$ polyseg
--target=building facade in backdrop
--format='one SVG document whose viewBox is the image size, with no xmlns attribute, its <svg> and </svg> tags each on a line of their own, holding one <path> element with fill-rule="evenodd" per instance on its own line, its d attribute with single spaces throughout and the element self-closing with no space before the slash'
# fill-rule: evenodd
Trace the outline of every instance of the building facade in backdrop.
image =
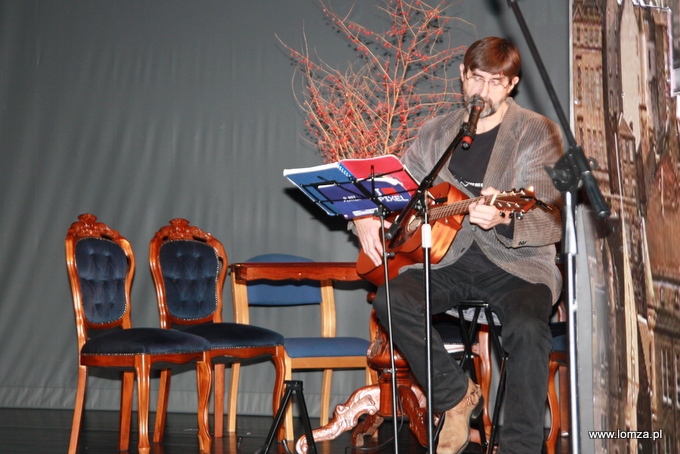
<svg viewBox="0 0 680 454">
<path fill-rule="evenodd" d="M 606 296 L 606 308 L 593 314 L 606 328 L 593 334 L 593 363 L 598 365 L 593 372 L 594 427 L 580 430 L 658 431 L 663 437 L 657 440 L 625 437 L 594 441 L 597 453 L 680 453 L 680 410 L 680 300 L 680 148 L 678 136 L 678 113 L 673 74 L 679 59 L 673 57 L 673 48 L 678 48 L 680 0 L 657 1 L 609 0 L 572 0 L 573 72 L 573 114 L 575 137 L 588 156 L 596 160 L 598 167 L 594 172 L 601 190 L 611 209 L 611 218 L 600 223 L 597 244 L 599 271 L 604 278 L 601 290 Z"/>
</svg>

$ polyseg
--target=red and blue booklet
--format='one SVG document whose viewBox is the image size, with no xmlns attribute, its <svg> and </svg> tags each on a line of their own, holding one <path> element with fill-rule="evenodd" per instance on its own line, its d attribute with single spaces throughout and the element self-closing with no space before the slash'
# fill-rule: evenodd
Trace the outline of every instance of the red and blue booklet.
<svg viewBox="0 0 680 454">
<path fill-rule="evenodd" d="M 404 208 L 419 185 L 395 155 L 386 155 L 367 159 L 349 159 L 313 167 L 284 170 L 283 175 L 302 190 L 305 194 L 330 215 L 341 215 L 348 219 L 373 214 L 382 206 L 389 212 L 397 211 Z"/>
</svg>

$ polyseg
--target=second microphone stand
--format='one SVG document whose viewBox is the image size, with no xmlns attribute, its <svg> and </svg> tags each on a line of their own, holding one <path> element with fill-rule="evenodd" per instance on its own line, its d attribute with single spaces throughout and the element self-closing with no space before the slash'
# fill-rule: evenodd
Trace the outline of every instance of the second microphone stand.
<svg viewBox="0 0 680 454">
<path fill-rule="evenodd" d="M 563 203 L 563 226 L 562 257 L 566 268 L 565 279 L 566 307 L 568 314 L 569 362 L 570 382 L 570 422 L 571 432 L 576 435 L 572 437 L 571 450 L 572 454 L 580 454 L 580 446 L 578 370 L 577 326 L 576 325 L 578 306 L 576 298 L 576 276 L 575 257 L 577 253 L 576 222 L 575 212 L 578 189 L 582 184 L 599 219 L 605 219 L 610 216 L 610 211 L 592 172 L 590 160 L 586 157 L 582 148 L 577 143 L 540 55 L 516 0 L 508 0 L 508 5 L 512 9 L 531 52 L 554 107 L 569 146 L 562 158 L 551 168 L 545 168 L 553 181 L 554 186 L 562 193 Z"/>
</svg>

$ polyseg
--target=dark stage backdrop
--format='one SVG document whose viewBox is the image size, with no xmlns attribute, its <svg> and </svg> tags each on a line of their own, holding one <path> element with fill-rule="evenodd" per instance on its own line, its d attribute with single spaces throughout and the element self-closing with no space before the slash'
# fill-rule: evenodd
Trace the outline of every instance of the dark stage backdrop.
<svg viewBox="0 0 680 454">
<path fill-rule="evenodd" d="M 132 296 L 134 326 L 159 326 L 155 297 L 148 265 L 148 242 L 156 231 L 174 217 L 183 217 L 215 235 L 224 243 L 231 263 L 267 252 L 298 254 L 322 261 L 355 260 L 358 249 L 341 220 L 329 219 L 303 199 L 282 176 L 283 168 L 319 165 L 322 159 L 300 139 L 304 122 L 292 96 L 291 81 L 294 69 L 275 36 L 294 47 L 302 45 L 303 32 L 322 58 L 343 67 L 355 54 L 325 21 L 314 0 L 39 1 L 7 0 L 0 2 L 0 230 L 2 234 L 0 264 L 0 407 L 72 408 L 75 399 L 77 356 L 72 304 L 64 259 L 64 235 L 78 214 L 90 212 L 128 238 L 136 253 L 138 266 Z M 456 45 L 468 45 L 476 39 L 490 34 L 511 37 L 524 52 L 523 77 L 516 98 L 521 104 L 557 119 L 512 13 L 503 1 L 466 0 L 452 4 L 449 12 L 468 21 L 455 24 L 450 36 Z M 569 98 L 569 3 L 526 0 L 519 1 L 564 106 Z M 239 413 L 269 414 L 274 367 L 268 362 L 246 367 L 242 374 Z M 369 306 L 361 289 L 338 292 L 339 334 L 368 337 Z M 271 327 L 287 335 L 311 335 L 315 315 L 293 311 L 279 318 L 264 310 L 255 312 L 251 322 Z M 119 382 L 97 374 L 89 382 L 87 408 L 117 409 Z M 188 372 L 174 376 L 169 410 L 195 412 L 195 374 Z M 386 28 L 378 0 L 334 1 L 335 8 L 346 12 L 354 2 L 353 19 L 374 29 Z M 335 373 L 333 404 L 342 402 L 364 382 L 363 371 Z M 311 415 L 318 414 L 321 375 L 316 372 L 296 375 L 305 382 L 305 395 Z M 229 285 L 225 290 L 225 318 L 230 321 L 231 295 Z"/>
</svg>

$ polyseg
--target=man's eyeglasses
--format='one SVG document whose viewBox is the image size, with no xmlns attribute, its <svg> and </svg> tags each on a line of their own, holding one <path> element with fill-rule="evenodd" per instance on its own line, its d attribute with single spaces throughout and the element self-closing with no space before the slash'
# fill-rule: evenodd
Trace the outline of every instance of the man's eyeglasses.
<svg viewBox="0 0 680 454">
<path fill-rule="evenodd" d="M 490 90 L 495 91 L 501 91 L 505 89 L 509 86 L 509 83 L 503 84 L 501 79 L 497 78 L 493 78 L 488 80 L 485 79 L 481 76 L 472 74 L 465 77 L 470 87 L 475 89 L 483 87 L 485 83 L 488 83 Z"/>
</svg>

